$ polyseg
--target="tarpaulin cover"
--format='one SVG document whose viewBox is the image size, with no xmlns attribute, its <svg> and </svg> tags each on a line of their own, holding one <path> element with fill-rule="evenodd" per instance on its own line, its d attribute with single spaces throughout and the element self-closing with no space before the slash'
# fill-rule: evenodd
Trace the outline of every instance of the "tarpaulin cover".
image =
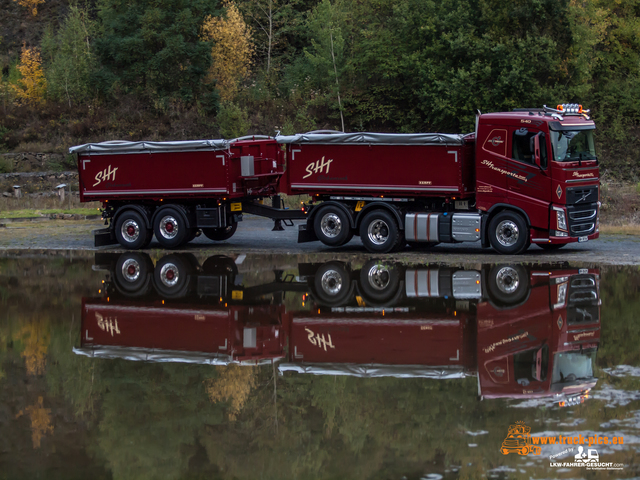
<svg viewBox="0 0 640 480">
<path fill-rule="evenodd" d="M 131 153 L 172 151 L 170 152 L 183 151 L 206 150 L 223 150 L 228 148 L 229 142 L 223 139 L 215 140 L 174 141 L 170 142 L 155 142 L 141 141 L 137 142 L 121 141 L 112 141 L 97 143 L 90 143 L 72 147 L 69 150 L 70 153 Z"/>
<path fill-rule="evenodd" d="M 187 363 L 224 366 L 231 364 L 247 365 L 250 366 L 255 365 L 272 364 L 272 359 L 267 359 L 240 361 L 234 360 L 230 355 L 202 352 L 191 352 L 155 349 L 136 347 L 106 346 L 94 346 L 81 348 L 74 347 L 72 351 L 76 354 L 91 357 L 109 359 L 122 359 L 132 361 L 138 361 L 158 363 Z"/>
<path fill-rule="evenodd" d="M 455 379 L 464 378 L 471 375 L 465 373 L 462 367 L 456 366 L 442 366 L 430 367 L 422 365 L 392 365 L 370 364 L 366 365 L 360 364 L 333 364 L 329 363 L 317 364 L 302 364 L 280 363 L 277 368 L 281 372 L 291 371 L 302 373 L 320 375 L 339 375 L 361 377 L 367 378 L 372 377 L 420 378 L 447 379 Z"/>
<path fill-rule="evenodd" d="M 394 145 L 453 145 L 460 146 L 464 144 L 464 135 L 458 134 L 425 133 L 407 134 L 397 134 L 364 132 L 354 133 L 319 133 L 312 132 L 308 133 L 283 136 L 282 135 L 275 137 L 277 142 L 283 144 L 360 144 L 366 145 L 371 144 Z"/>
</svg>

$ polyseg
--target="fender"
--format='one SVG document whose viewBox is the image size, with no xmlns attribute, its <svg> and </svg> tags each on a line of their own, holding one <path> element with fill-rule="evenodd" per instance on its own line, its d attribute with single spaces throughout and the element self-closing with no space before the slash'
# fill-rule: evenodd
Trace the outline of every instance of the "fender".
<svg viewBox="0 0 640 480">
<path fill-rule="evenodd" d="M 374 202 L 366 205 L 357 215 L 356 220 L 356 224 L 359 226 L 362 217 L 371 210 L 379 208 L 385 209 L 390 212 L 394 215 L 398 223 L 399 230 L 404 230 L 404 216 L 397 207 L 389 203 L 385 202 Z"/>
<path fill-rule="evenodd" d="M 316 205 L 312 211 L 307 221 L 307 224 L 312 226 L 316 214 L 318 210 L 324 206 L 328 206 L 330 205 L 339 207 L 347 216 L 350 220 L 350 227 L 355 229 L 356 223 L 354 217 L 353 212 L 340 202 L 331 200 L 329 201 L 325 201 L 320 204 Z"/>
<path fill-rule="evenodd" d="M 186 224 L 186 228 L 190 228 L 193 223 L 192 219 L 190 217 L 189 213 L 186 208 L 181 205 L 177 204 L 167 204 L 157 207 L 151 219 L 151 225 L 153 226 L 158 215 L 160 211 L 165 208 L 169 207 L 173 208 L 177 210 L 181 213 Z"/>
<path fill-rule="evenodd" d="M 147 229 L 152 229 L 153 223 L 150 218 L 149 211 L 142 206 L 135 204 L 126 204 L 118 208 L 118 209 L 112 218 L 111 225 L 114 229 L 118 218 L 122 213 L 128 210 L 133 210 L 137 212 L 142 216 L 145 221 Z"/>
</svg>

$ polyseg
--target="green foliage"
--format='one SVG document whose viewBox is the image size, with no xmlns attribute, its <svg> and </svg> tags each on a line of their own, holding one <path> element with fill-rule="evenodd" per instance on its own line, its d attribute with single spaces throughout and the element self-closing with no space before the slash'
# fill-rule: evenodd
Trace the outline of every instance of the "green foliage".
<svg viewBox="0 0 640 480">
<path fill-rule="evenodd" d="M 216 120 L 219 126 L 220 134 L 223 138 L 235 138 L 246 135 L 251 125 L 249 121 L 247 112 L 234 103 L 224 103 L 221 106 L 217 115 Z"/>
<path fill-rule="evenodd" d="M 46 31 L 42 43 L 43 54 L 46 64 L 46 75 L 48 87 L 48 92 L 54 99 L 67 102 L 69 106 L 78 104 L 91 98 L 93 92 L 90 81 L 90 77 L 95 67 L 95 61 L 91 46 L 96 27 L 85 9 L 72 5 L 69 10 L 69 14 L 60 28 L 55 34 L 51 28 Z"/>
<path fill-rule="evenodd" d="M 194 104 L 200 96 L 209 93 L 214 86 L 202 83 L 211 63 L 211 43 L 200 40 L 200 28 L 206 16 L 218 14 L 217 3 L 205 0 L 173 0 L 126 2 L 119 0 L 98 0 L 101 33 L 94 43 L 101 65 L 94 78 L 106 94 L 120 91 L 136 94 L 155 101 L 159 100 L 169 102 L 181 101 L 187 104 Z"/>
</svg>

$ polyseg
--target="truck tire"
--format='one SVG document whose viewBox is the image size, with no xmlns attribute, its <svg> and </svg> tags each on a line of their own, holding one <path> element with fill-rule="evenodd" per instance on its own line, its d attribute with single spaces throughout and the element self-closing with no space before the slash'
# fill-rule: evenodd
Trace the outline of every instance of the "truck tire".
<svg viewBox="0 0 640 480">
<path fill-rule="evenodd" d="M 363 219 L 360 226 L 360 234 L 361 240 L 367 250 L 374 253 L 385 253 L 397 251 L 404 246 L 405 242 L 404 233 L 400 231 L 395 218 L 390 213 L 385 210 L 375 210 L 366 214 Z"/>
<path fill-rule="evenodd" d="M 211 240 L 216 241 L 223 241 L 228 239 L 232 237 L 235 233 L 237 229 L 237 222 L 235 222 L 231 225 L 226 227 L 216 228 L 203 228 L 202 231 L 205 236 Z"/>
<path fill-rule="evenodd" d="M 339 207 L 334 205 L 330 205 L 320 208 L 314 218 L 314 231 L 318 239 L 327 246 L 341 246 L 348 242 L 352 237 L 350 221 L 345 211 Z"/>
<path fill-rule="evenodd" d="M 188 287 L 188 278 L 190 273 L 189 263 L 183 259 L 180 255 L 172 254 L 161 258 L 157 263 L 154 272 L 154 282 L 157 292 L 161 295 L 168 298 L 179 298 L 186 294 Z"/>
<path fill-rule="evenodd" d="M 368 304 L 377 305 L 381 305 L 387 302 L 396 296 L 400 282 L 400 274 L 397 267 L 391 264 L 386 264 L 379 260 L 369 260 L 362 268 L 360 272 L 360 290 Z"/>
<path fill-rule="evenodd" d="M 155 236 L 162 247 L 167 248 L 174 248 L 178 247 L 187 241 L 189 233 L 187 226 L 187 222 L 184 216 L 178 209 L 171 207 L 163 207 L 156 215 L 153 228 Z"/>
<path fill-rule="evenodd" d="M 328 262 L 320 267 L 316 272 L 314 276 L 314 286 L 315 293 L 319 301 L 324 304 L 330 306 L 339 306 L 345 303 L 349 299 L 351 292 L 350 274 L 340 262 Z"/>
<path fill-rule="evenodd" d="M 488 229 L 488 234 L 491 245 L 498 253 L 514 255 L 524 252 L 529 246 L 529 231 L 525 219 L 519 214 L 515 212 L 506 210 L 497 214 L 491 219 Z"/>
<path fill-rule="evenodd" d="M 152 267 L 149 257 L 145 254 L 135 253 L 128 253 L 119 256 L 115 266 L 114 275 L 116 286 L 122 293 L 130 297 L 135 297 L 144 295 L 148 290 L 150 282 L 150 278 L 149 273 Z"/>
<path fill-rule="evenodd" d="M 121 246 L 127 249 L 136 250 L 145 247 L 152 234 L 146 227 L 146 222 L 140 213 L 134 210 L 127 210 L 118 216 L 115 227 L 115 235 L 118 242 Z"/>
<path fill-rule="evenodd" d="M 524 267 L 520 265 L 494 265 L 489 272 L 488 285 L 489 295 L 493 302 L 500 306 L 509 307 L 519 305 L 526 299 L 529 292 L 529 278 Z"/>
</svg>

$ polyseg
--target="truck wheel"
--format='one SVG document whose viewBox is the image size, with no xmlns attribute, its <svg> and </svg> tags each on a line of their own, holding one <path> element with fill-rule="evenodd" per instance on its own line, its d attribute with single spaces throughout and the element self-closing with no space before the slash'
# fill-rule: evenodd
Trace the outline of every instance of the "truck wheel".
<svg viewBox="0 0 640 480">
<path fill-rule="evenodd" d="M 318 239 L 327 246 L 339 246 L 344 244 L 350 240 L 351 233 L 350 220 L 345 212 L 338 206 L 330 205 L 321 208 L 314 218 L 314 231 Z"/>
<path fill-rule="evenodd" d="M 529 279 L 525 268 L 520 265 L 494 265 L 489 272 L 488 287 L 489 294 L 492 300 L 501 306 L 514 306 L 519 304 L 526 299 L 529 289 Z"/>
<path fill-rule="evenodd" d="M 403 247 L 405 242 L 404 235 L 399 229 L 395 218 L 388 212 L 384 210 L 375 210 L 366 214 L 361 223 L 360 228 L 360 236 L 363 244 L 368 251 L 378 253 L 386 253 L 396 251 Z"/>
<path fill-rule="evenodd" d="M 350 277 L 349 272 L 345 269 L 343 265 L 337 262 L 328 262 L 320 267 L 316 272 L 314 276 L 314 283 L 316 295 L 321 302 L 330 306 L 338 306 L 344 304 L 348 299 L 351 292 Z"/>
<path fill-rule="evenodd" d="M 154 233 L 156 238 L 161 245 L 166 248 L 175 248 L 183 244 L 188 237 L 189 231 L 186 225 L 186 220 L 181 212 L 174 208 L 170 207 L 165 207 L 156 216 L 154 223 Z"/>
<path fill-rule="evenodd" d="M 147 230 L 145 220 L 140 213 L 134 210 L 127 210 L 118 216 L 115 227 L 115 235 L 118 242 L 121 246 L 127 249 L 137 250 L 144 247 L 151 233 Z"/>
<path fill-rule="evenodd" d="M 128 296 L 141 296 L 147 292 L 149 285 L 149 273 L 151 265 L 149 257 L 146 254 L 132 253 L 120 255 L 116 263 L 114 274 L 116 285 L 120 291 Z"/>
<path fill-rule="evenodd" d="M 360 272 L 360 288 L 362 293 L 366 298 L 369 303 L 378 304 L 382 304 L 390 300 L 397 294 L 398 286 L 400 282 L 400 276 L 396 266 L 383 263 L 379 260 L 369 260 L 362 268 Z"/>
<path fill-rule="evenodd" d="M 529 231 L 526 222 L 520 214 L 510 211 L 503 211 L 494 216 L 489 224 L 489 237 L 491 245 L 498 253 L 515 255 L 523 252 L 529 247 Z"/>
<path fill-rule="evenodd" d="M 186 292 L 188 284 L 188 278 L 190 271 L 188 263 L 178 255 L 168 255 L 162 258 L 157 262 L 154 273 L 154 281 L 155 287 L 158 293 L 168 298 L 176 298 L 184 296 Z"/>
<path fill-rule="evenodd" d="M 223 241 L 228 239 L 232 237 L 235 233 L 237 229 L 237 222 L 235 222 L 231 225 L 226 227 L 218 228 L 203 228 L 202 231 L 205 236 L 211 240 L 216 241 Z"/>
</svg>

